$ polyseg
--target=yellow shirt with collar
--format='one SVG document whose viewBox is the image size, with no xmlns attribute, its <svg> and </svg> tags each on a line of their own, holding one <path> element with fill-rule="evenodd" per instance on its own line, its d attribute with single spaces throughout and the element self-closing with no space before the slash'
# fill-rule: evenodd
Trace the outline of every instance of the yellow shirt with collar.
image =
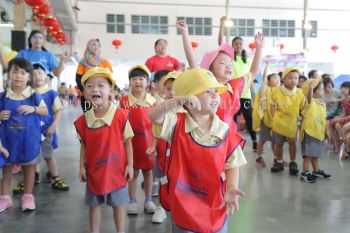
<svg viewBox="0 0 350 233">
<path fill-rule="evenodd" d="M 58 96 L 57 96 L 54 101 L 53 105 L 52 106 L 54 112 L 58 112 L 57 111 L 62 109 L 63 107 L 61 102 Z M 46 93 L 52 89 L 46 84 L 42 86 L 35 89 L 36 91 L 37 92 L 42 95 Z"/>
<path fill-rule="evenodd" d="M 10 99 L 19 101 L 22 100 L 26 99 L 33 95 L 35 92 L 36 91 L 29 86 L 27 86 L 21 93 L 17 94 L 10 88 L 7 89 L 6 94 L 6 98 L 10 98 Z M 39 104 L 38 106 L 42 106 L 47 107 L 43 99 Z"/>
<path fill-rule="evenodd" d="M 160 103 L 164 101 L 165 99 L 158 94 L 160 93 L 155 93 L 153 97 L 155 98 L 157 103 Z"/>
<path fill-rule="evenodd" d="M 155 104 L 156 103 L 156 99 L 148 93 L 146 93 L 145 97 L 143 99 L 139 99 L 135 97 L 131 92 L 129 95 L 128 93 L 128 103 L 130 107 L 132 106 L 136 106 L 149 107 Z"/>
<path fill-rule="evenodd" d="M 102 127 L 106 125 L 111 126 L 112 122 L 114 118 L 114 115 L 117 109 L 116 105 L 111 103 L 107 112 L 103 117 L 99 118 L 96 117 L 93 108 L 86 112 L 85 115 L 87 126 L 94 129 Z M 127 120 L 123 131 L 123 138 L 124 142 L 128 139 L 132 138 L 134 135 L 129 120 Z"/>
<path fill-rule="evenodd" d="M 186 112 L 185 127 L 185 132 L 190 133 L 194 140 L 198 143 L 207 146 L 211 146 L 215 145 L 224 138 L 228 129 L 228 125 L 219 119 L 218 115 L 213 115 L 212 125 L 208 132 L 204 132 L 199 128 L 197 124 L 188 112 Z M 153 128 L 154 136 L 165 140 L 169 143 L 171 143 L 177 120 L 177 116 L 175 112 L 171 112 L 166 114 L 163 125 L 159 125 L 153 124 Z M 226 161 L 225 169 L 229 169 L 242 166 L 247 163 L 247 162 L 239 145 L 231 155 L 227 162 Z"/>
</svg>

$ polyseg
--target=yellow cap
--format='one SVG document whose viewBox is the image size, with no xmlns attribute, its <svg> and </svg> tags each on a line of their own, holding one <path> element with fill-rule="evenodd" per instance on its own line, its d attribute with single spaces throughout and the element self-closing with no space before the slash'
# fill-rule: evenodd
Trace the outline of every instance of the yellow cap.
<svg viewBox="0 0 350 233">
<path fill-rule="evenodd" d="M 172 71 L 173 72 L 169 72 L 166 76 L 163 81 L 163 87 L 169 79 L 173 79 L 174 80 L 181 74 L 180 72 Z"/>
<path fill-rule="evenodd" d="M 310 86 L 313 81 L 314 83 L 314 87 L 318 86 L 322 80 L 322 79 L 323 78 L 319 77 L 315 79 L 310 79 L 306 80 L 302 86 L 302 90 L 304 95 L 307 96 L 309 94 L 310 90 Z"/>
<path fill-rule="evenodd" d="M 81 80 L 82 85 L 84 86 L 86 81 L 91 77 L 94 76 L 99 77 L 103 77 L 109 80 L 113 86 L 117 84 L 116 83 L 114 79 L 112 78 L 112 74 L 108 68 L 94 67 L 90 69 L 83 75 L 83 76 Z"/>
<path fill-rule="evenodd" d="M 128 72 L 129 78 L 131 73 L 131 72 L 136 69 L 140 69 L 144 71 L 147 75 L 148 79 L 150 79 L 150 76 L 151 74 L 148 68 L 146 67 L 148 66 L 142 65 L 136 65 L 132 67 L 131 67 Z"/>
<path fill-rule="evenodd" d="M 301 72 L 298 68 L 294 67 L 288 67 L 290 68 L 286 68 L 283 72 L 282 75 L 282 79 L 283 79 L 290 73 L 294 71 L 298 73 L 300 76 L 301 74 Z"/>
<path fill-rule="evenodd" d="M 209 71 L 205 69 L 201 68 L 196 68 L 189 70 L 182 73 L 176 78 L 173 85 L 173 89 L 177 96 L 184 96 L 197 95 L 211 88 L 217 88 L 220 95 L 228 89 L 225 86 L 217 82 L 215 76 Z"/>
</svg>

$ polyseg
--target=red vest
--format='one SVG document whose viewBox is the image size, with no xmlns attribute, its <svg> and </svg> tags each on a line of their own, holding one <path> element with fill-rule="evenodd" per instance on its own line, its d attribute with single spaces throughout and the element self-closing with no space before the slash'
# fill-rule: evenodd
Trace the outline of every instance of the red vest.
<svg viewBox="0 0 350 233">
<path fill-rule="evenodd" d="M 221 120 L 228 124 L 228 125 L 233 131 L 237 131 L 236 123 L 234 120 L 234 115 L 239 111 L 240 107 L 240 97 L 242 93 L 244 85 L 244 78 L 242 77 L 237 79 L 233 79 L 228 82 L 229 84 L 232 88 L 233 93 L 227 91 L 220 95 L 221 101 L 220 99 L 220 104 L 216 114 L 218 115 Z M 242 140 L 241 147 L 242 149 L 244 146 L 245 141 L 243 140 Z M 244 139 L 240 134 L 236 132 L 237 136 L 242 138 L 240 139 Z"/>
<path fill-rule="evenodd" d="M 134 137 L 132 138 L 133 152 L 134 164 L 134 168 L 145 170 L 149 170 L 153 168 L 154 164 L 154 152 L 151 156 L 146 153 L 147 148 L 151 147 L 153 137 L 152 132 L 152 123 L 149 118 L 148 114 L 150 107 L 134 106 L 129 106 L 128 96 L 123 96 L 120 101 L 121 107 L 129 110 L 130 114 L 129 121 L 134 133 Z"/>
<path fill-rule="evenodd" d="M 117 109 L 114 116 L 111 126 L 106 125 L 97 129 L 88 128 L 85 117 L 84 115 L 80 116 L 74 123 L 77 130 L 86 148 L 86 160 L 87 180 L 89 189 L 94 193 L 98 195 L 103 195 L 122 188 L 126 186 L 128 181 L 124 176 L 125 168 L 127 164 L 126 153 L 123 140 L 123 130 L 128 118 L 128 111 L 123 109 Z"/>
<path fill-rule="evenodd" d="M 170 156 L 166 156 L 170 153 L 170 146 L 168 142 L 164 140 L 160 139 L 158 139 L 157 142 L 157 149 L 156 147 L 157 153 L 157 161 L 156 161 L 158 166 L 160 170 L 164 173 L 166 161 L 169 157 Z"/>
<path fill-rule="evenodd" d="M 166 209 L 170 209 L 173 220 L 176 225 L 184 229 L 196 232 L 207 233 L 215 232 L 221 229 L 226 219 L 226 208 L 219 208 L 223 201 L 224 187 L 221 176 L 225 169 L 225 164 L 228 158 L 242 140 L 236 136 L 232 130 L 228 130 L 227 134 L 223 140 L 217 145 L 213 146 L 203 146 L 194 141 L 190 134 L 185 132 L 185 113 L 178 113 L 176 126 L 171 149 L 171 153 L 167 175 L 168 183 L 162 185 L 162 189 L 160 193 L 160 199 L 162 204 Z"/>
</svg>

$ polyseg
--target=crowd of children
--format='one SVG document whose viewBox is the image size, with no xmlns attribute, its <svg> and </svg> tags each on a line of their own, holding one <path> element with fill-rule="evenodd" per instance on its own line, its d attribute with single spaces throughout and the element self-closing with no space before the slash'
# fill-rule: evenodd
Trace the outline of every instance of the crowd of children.
<svg viewBox="0 0 350 233">
<path fill-rule="evenodd" d="M 182 36 L 184 51 L 191 70 L 181 72 L 163 70 L 157 71 L 154 76 L 154 87 L 150 88 L 151 73 L 145 64 L 131 67 L 128 74 L 130 90 L 115 103 L 115 83 L 110 69 L 103 67 L 91 67 L 79 78 L 84 97 L 90 105 L 74 123 L 80 142 L 79 180 L 86 183 L 85 202 L 89 209 L 90 232 L 99 233 L 102 219 L 100 206 L 104 203 L 112 207 L 116 231 L 120 233 L 125 232 L 125 205 L 127 214 L 135 215 L 139 213 L 139 203 L 136 197 L 138 174 L 142 171 L 145 197 L 143 203 L 144 212 L 153 214 L 152 222 L 161 224 L 166 218 L 166 210 L 171 213 L 173 233 L 205 232 L 228 232 L 227 211 L 231 214 L 239 209 L 238 197 L 246 195 L 239 188 L 239 168 L 247 163 L 243 151 L 245 139 L 238 131 L 234 117 L 241 107 L 240 96 L 249 89 L 259 72 L 264 40 L 260 32 L 254 37 L 256 48 L 249 72 L 241 77 L 232 79 L 234 52 L 229 44 L 221 44 L 217 49 L 205 53 L 200 64 L 195 61 L 186 22 L 180 19 L 176 25 Z M 328 179 L 332 176 L 320 169 L 318 158 L 323 154 L 322 147 L 326 138 L 332 144 L 335 152 L 341 152 L 344 159 L 350 156 L 350 82 L 344 82 L 341 86 L 341 96 L 333 91 L 334 86 L 330 77 L 319 77 L 316 71 L 310 72 L 307 79 L 296 67 L 286 68 L 281 75 L 274 73 L 268 74 L 268 63 L 263 72 L 263 80 L 254 101 L 252 129 L 260 132 L 256 150 L 256 164 L 261 167 L 266 167 L 263 146 L 269 140 L 274 157 L 271 173 L 282 172 L 287 165 L 292 176 L 300 172 L 296 162 L 298 135 L 299 130 L 303 162 L 300 178 L 312 184 L 318 178 Z M 22 58 L 15 58 L 9 62 L 9 77 L 12 83 L 5 92 L 0 94 L 0 176 L 1 182 L 0 213 L 13 206 L 10 194 L 12 165 L 17 164 L 22 167 L 24 182 L 13 191 L 22 194 L 22 211 L 35 211 L 35 200 L 32 192 L 41 156 L 48 166 L 47 181 L 52 183 L 53 188 L 62 191 L 70 190 L 68 184 L 60 177 L 53 151 L 58 145 L 56 130 L 62 113 L 63 88 L 59 93 L 49 88 L 46 81 L 47 73 L 45 66 L 39 63 L 32 64 Z M 283 145 L 286 141 L 289 146 L 289 163 L 283 159 Z M 161 206 L 157 207 L 151 197 L 159 193 Z M 341 115 L 338 104 L 343 108 Z M 72 89 L 68 95 L 74 95 Z M 309 173 L 311 163 L 313 171 Z"/>
</svg>

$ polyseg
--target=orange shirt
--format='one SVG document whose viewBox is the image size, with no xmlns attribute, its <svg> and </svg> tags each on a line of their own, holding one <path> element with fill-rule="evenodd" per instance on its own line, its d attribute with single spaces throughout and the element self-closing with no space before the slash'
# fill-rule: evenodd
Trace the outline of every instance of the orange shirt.
<svg viewBox="0 0 350 233">
<path fill-rule="evenodd" d="M 90 68 L 86 66 L 81 63 L 79 63 L 76 73 L 78 75 L 84 75 L 89 69 Z M 105 68 L 109 68 L 111 72 L 113 72 L 112 67 L 109 61 L 105 59 L 99 64 L 99 67 Z"/>
</svg>

